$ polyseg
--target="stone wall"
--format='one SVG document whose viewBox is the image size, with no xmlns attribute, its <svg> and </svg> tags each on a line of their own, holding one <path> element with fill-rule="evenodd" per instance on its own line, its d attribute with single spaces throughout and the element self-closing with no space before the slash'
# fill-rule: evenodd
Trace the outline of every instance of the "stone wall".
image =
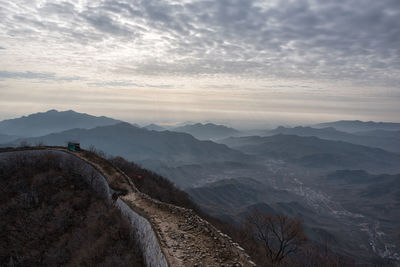
<svg viewBox="0 0 400 267">
<path fill-rule="evenodd" d="M 144 260 L 146 266 L 163 267 L 169 266 L 165 257 L 160 248 L 158 240 L 154 231 L 149 221 L 135 212 L 122 200 L 119 197 L 116 202 L 117 206 L 125 216 L 129 219 L 131 227 L 132 233 L 136 240 L 140 240 Z"/>
<path fill-rule="evenodd" d="M 85 180 L 89 184 L 91 188 L 104 198 L 110 205 L 115 205 L 129 221 L 131 228 L 131 235 L 134 237 L 142 251 L 145 266 L 164 267 L 170 266 L 163 252 L 161 244 L 166 244 L 162 235 L 158 236 L 155 232 L 160 230 L 152 220 L 151 215 L 147 214 L 138 207 L 134 206 L 130 207 L 125 201 L 118 197 L 119 193 L 111 188 L 106 178 L 92 163 L 87 160 L 67 151 L 62 151 L 57 148 L 53 148 L 36 149 L 33 148 L 29 149 L 24 149 L 4 152 L 0 151 L 0 161 L 6 159 L 10 156 L 22 156 L 27 157 L 51 152 L 61 157 L 60 163 L 60 167 L 65 170 L 76 170 Z M 126 179 L 130 186 L 136 194 L 140 195 L 140 199 L 147 199 L 148 202 L 160 209 L 185 219 L 186 226 L 190 228 L 194 225 L 202 229 L 202 232 L 218 243 L 229 249 L 230 252 L 241 262 L 246 266 L 255 266 L 247 253 L 236 243 L 228 236 L 217 229 L 208 222 L 201 218 L 191 210 L 162 202 L 151 198 L 147 195 L 137 191 L 131 180 L 120 170 L 116 168 Z M 113 195 L 115 196 L 113 201 Z"/>
<path fill-rule="evenodd" d="M 87 162 L 68 152 L 53 150 L 29 150 L 25 151 L 12 151 L 0 153 L 0 161 L 9 159 L 10 157 L 22 156 L 26 157 L 33 156 L 38 156 L 49 152 L 60 156 L 62 159 L 60 166 L 63 170 L 68 170 L 72 169 L 77 170 L 94 191 L 101 195 L 109 204 L 113 203 L 112 198 L 114 191 L 109 185 L 106 179 L 97 169 Z M 129 221 L 131 226 L 131 233 L 135 238 L 142 252 L 145 265 L 153 267 L 167 267 L 168 265 L 167 261 L 162 251 L 155 233 L 149 221 L 145 218 L 132 210 L 125 202 L 118 198 L 115 203 L 116 206 Z"/>
</svg>

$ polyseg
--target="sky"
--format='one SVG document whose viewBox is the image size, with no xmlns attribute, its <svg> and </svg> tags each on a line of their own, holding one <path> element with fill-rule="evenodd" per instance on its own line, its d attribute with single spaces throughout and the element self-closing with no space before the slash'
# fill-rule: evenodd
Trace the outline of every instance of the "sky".
<svg viewBox="0 0 400 267">
<path fill-rule="evenodd" d="M 76 0 L 65 1 L 51 0 L 0 0 L 0 120 L 51 109 L 64 110 L 70 109 L 95 115 L 104 115 L 132 122 L 170 124 L 186 121 L 210 121 L 239 127 L 261 127 L 273 124 L 294 125 L 346 119 L 400 122 L 400 0 L 394 0 L 202 0 L 100 0 L 96 1 Z"/>
</svg>

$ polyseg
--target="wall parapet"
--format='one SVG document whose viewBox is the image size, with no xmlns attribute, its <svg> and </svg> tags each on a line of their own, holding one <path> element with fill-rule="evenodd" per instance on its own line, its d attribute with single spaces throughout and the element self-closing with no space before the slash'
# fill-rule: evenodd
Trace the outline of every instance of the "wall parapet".
<svg viewBox="0 0 400 267">
<path fill-rule="evenodd" d="M 192 210 L 170 204 L 156 200 L 138 190 L 130 177 L 117 167 L 101 158 L 85 157 L 85 152 L 71 152 L 59 147 L 43 147 L 38 149 L 28 148 L 9 149 L 5 151 L 0 149 L 0 160 L 11 153 L 35 153 L 50 152 L 60 155 L 70 163 L 74 163 L 79 172 L 92 189 L 102 196 L 111 205 L 115 205 L 129 221 L 132 236 L 137 241 L 143 255 L 145 266 L 163 267 L 170 266 L 206 266 L 210 265 L 241 266 L 255 266 L 246 252 L 227 235 L 217 229 L 207 221 L 201 218 Z M 69 164 L 64 164 L 63 168 L 70 168 Z M 119 186 L 121 182 L 126 184 Z"/>
</svg>

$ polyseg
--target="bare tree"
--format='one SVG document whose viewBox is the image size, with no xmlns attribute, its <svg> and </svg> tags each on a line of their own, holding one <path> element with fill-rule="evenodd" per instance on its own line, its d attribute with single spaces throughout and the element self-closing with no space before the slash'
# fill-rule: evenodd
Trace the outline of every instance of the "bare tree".
<svg viewBox="0 0 400 267">
<path fill-rule="evenodd" d="M 304 233 L 301 220 L 297 218 L 291 218 L 285 215 L 281 214 L 276 215 L 263 213 L 259 211 L 255 211 L 247 216 L 246 221 L 247 228 L 255 239 L 262 244 L 268 259 L 272 265 L 279 265 L 288 255 L 296 252 L 300 245 L 306 241 L 306 237 Z"/>
</svg>

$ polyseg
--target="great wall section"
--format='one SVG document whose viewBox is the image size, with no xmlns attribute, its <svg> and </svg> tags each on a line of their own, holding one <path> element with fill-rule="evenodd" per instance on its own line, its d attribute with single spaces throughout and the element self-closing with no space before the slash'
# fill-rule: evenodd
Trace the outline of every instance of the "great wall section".
<svg viewBox="0 0 400 267">
<path fill-rule="evenodd" d="M 131 233 L 139 243 L 146 266 L 168 266 L 172 267 L 179 266 L 255 266 L 248 255 L 238 244 L 233 242 L 231 238 L 218 230 L 209 223 L 198 216 L 191 210 L 158 201 L 138 191 L 131 179 L 120 170 L 104 159 L 84 151 L 71 152 L 61 147 L 42 147 L 40 148 L 24 148 L 0 150 L 0 161 L 13 156 L 46 153 L 54 153 L 67 159 L 77 167 L 87 183 L 111 205 L 115 205 L 129 220 L 131 227 Z"/>
</svg>

